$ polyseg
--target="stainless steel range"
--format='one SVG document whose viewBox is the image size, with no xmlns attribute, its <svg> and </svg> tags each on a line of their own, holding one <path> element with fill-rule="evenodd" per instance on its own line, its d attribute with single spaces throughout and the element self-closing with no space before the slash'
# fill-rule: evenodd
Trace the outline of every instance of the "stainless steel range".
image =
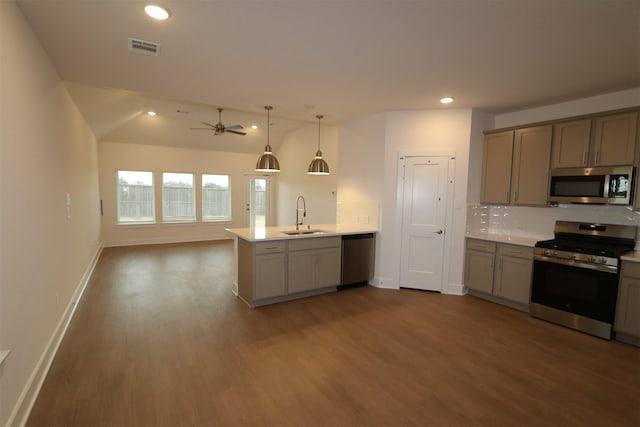
<svg viewBox="0 0 640 427">
<path fill-rule="evenodd" d="M 620 258 L 624 253 L 634 250 L 637 230 L 636 226 L 557 221 L 554 230 L 555 239 L 537 242 L 534 249 L 534 263 L 530 311 L 533 316 L 579 330 L 606 339 L 612 339 L 618 286 Z"/>
</svg>

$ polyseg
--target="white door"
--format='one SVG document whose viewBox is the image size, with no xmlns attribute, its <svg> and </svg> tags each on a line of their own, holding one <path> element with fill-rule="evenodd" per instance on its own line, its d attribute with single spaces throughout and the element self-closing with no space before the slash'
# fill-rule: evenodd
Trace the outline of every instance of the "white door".
<svg viewBox="0 0 640 427">
<path fill-rule="evenodd" d="M 246 176 L 246 182 L 245 205 L 245 226 L 250 227 L 263 227 L 269 224 L 270 176 Z"/>
<path fill-rule="evenodd" d="M 442 291 L 442 275 L 444 252 L 446 208 L 448 169 L 448 156 L 438 157 L 405 157 L 404 164 L 402 199 L 401 260 L 399 285 L 402 287 L 438 291 Z"/>
</svg>

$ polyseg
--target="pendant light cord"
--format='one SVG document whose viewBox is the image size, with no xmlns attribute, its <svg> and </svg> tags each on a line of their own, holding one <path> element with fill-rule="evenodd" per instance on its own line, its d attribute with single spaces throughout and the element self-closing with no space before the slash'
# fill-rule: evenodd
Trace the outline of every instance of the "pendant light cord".
<svg viewBox="0 0 640 427">
<path fill-rule="evenodd" d="M 316 117 L 318 120 L 318 152 L 320 152 L 320 130 L 321 124 L 320 126 L 320 121 L 323 117 L 323 115 L 316 115 Z"/>
</svg>

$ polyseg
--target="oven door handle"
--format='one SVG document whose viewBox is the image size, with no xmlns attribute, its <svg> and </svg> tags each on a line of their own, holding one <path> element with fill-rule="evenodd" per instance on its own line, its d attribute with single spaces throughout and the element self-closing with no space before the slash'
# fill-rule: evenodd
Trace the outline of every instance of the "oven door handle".
<svg viewBox="0 0 640 427">
<path fill-rule="evenodd" d="M 534 254 L 534 260 L 569 266 L 577 268 L 583 268 L 595 270 L 613 274 L 617 274 L 618 270 L 617 266 L 612 266 L 601 264 L 595 264 L 585 263 L 569 259 L 550 257 L 542 255 Z"/>
</svg>

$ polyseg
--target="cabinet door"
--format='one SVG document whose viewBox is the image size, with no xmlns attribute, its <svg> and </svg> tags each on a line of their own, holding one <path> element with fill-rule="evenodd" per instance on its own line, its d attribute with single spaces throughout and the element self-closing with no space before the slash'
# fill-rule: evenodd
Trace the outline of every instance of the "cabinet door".
<svg viewBox="0 0 640 427">
<path fill-rule="evenodd" d="M 465 286 L 471 289 L 483 292 L 488 294 L 492 294 L 494 273 L 494 259 L 495 255 L 492 253 L 479 251 L 471 249 L 467 249 L 465 263 Z"/>
<path fill-rule="evenodd" d="M 301 251 L 289 252 L 288 294 L 310 290 L 315 288 L 316 253 L 312 250 L 307 251 Z"/>
<path fill-rule="evenodd" d="M 255 255 L 255 269 L 254 300 L 284 295 L 286 291 L 285 258 L 285 253 L 276 253 L 272 254 Z"/>
<path fill-rule="evenodd" d="M 494 291 L 494 295 L 506 299 L 523 304 L 529 304 L 530 300 L 530 295 L 532 271 L 532 260 L 516 257 L 502 255 L 498 255 L 498 265 L 496 271 Z"/>
<path fill-rule="evenodd" d="M 621 278 L 619 284 L 617 308 L 616 309 L 615 329 L 616 331 L 640 337 L 640 264 L 633 262 L 623 262 Z"/>
<path fill-rule="evenodd" d="M 553 128 L 552 160 L 551 164 L 552 168 L 577 167 L 586 167 L 588 163 L 588 158 L 591 130 L 591 119 L 555 124 Z"/>
<path fill-rule="evenodd" d="M 482 185 L 481 190 L 481 203 L 490 204 L 508 204 L 510 201 L 510 192 L 513 146 L 513 131 L 508 131 L 504 132 L 485 135 L 483 153 Z"/>
<path fill-rule="evenodd" d="M 315 277 L 316 281 L 316 288 L 321 288 L 325 287 L 336 286 L 340 284 L 341 262 L 341 252 L 340 248 L 335 248 L 331 249 L 326 249 L 318 251 L 316 255 Z"/>
<path fill-rule="evenodd" d="M 521 205 L 547 205 L 547 199 L 552 136 L 552 125 L 520 129 L 515 131 L 512 178 L 512 191 L 511 198 L 512 204 Z"/>
<path fill-rule="evenodd" d="M 626 165 L 632 164 L 634 160 L 638 113 L 635 112 L 595 118 L 593 149 L 593 164 L 597 166 Z"/>
</svg>

